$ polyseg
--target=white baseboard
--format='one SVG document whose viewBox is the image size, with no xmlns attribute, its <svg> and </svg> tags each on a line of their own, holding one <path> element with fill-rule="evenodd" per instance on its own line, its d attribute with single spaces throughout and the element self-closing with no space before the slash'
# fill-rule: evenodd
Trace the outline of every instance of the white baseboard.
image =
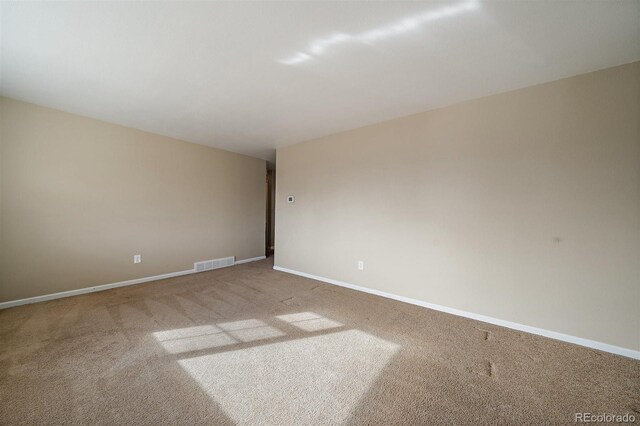
<svg viewBox="0 0 640 426">
<path fill-rule="evenodd" d="M 266 259 L 266 256 L 259 256 L 257 257 L 240 260 L 235 261 L 235 264 L 242 264 L 257 261 L 261 260 Z"/>
<path fill-rule="evenodd" d="M 195 273 L 194 269 L 146 277 L 124 281 L 72 290 L 22 299 L 5 302 L 0 303 L 0 309 L 4 309 L 22 305 L 29 304 L 51 300 L 79 295 L 107 290 L 120 287 L 133 285 Z M 253 258 L 245 259 L 237 261 L 233 264 L 240 264 L 266 259 L 265 255 Z"/>
<path fill-rule="evenodd" d="M 633 350 L 604 343 L 561 333 L 521 324 L 461 310 L 418 300 L 381 291 L 339 281 L 277 266 L 273 266 L 274 270 L 292 274 L 339 286 L 376 295 L 387 298 L 451 314 L 476 320 L 512 329 L 546 337 L 603 351 L 631 358 L 640 360 L 640 351 Z"/>
<path fill-rule="evenodd" d="M 119 287 L 128 286 L 158 280 L 180 276 L 195 273 L 193 269 L 188 270 L 164 274 L 136 279 L 101 285 L 50 294 L 0 303 L 0 309 L 3 309 L 28 304 L 68 297 L 107 290 Z"/>
</svg>

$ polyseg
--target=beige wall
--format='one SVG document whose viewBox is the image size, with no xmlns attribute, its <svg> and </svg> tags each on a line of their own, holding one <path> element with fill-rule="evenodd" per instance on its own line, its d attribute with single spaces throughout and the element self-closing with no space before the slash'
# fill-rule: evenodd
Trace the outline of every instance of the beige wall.
<svg viewBox="0 0 640 426">
<path fill-rule="evenodd" d="M 277 153 L 276 265 L 420 300 L 636 350 L 640 349 L 640 63 L 627 65 L 481 99 L 367 127 L 280 149 Z M 296 195 L 296 204 L 286 204 L 286 195 Z M 365 271 L 357 271 L 357 260 L 365 261 Z"/>
<path fill-rule="evenodd" d="M 181 141 L 0 97 L 1 101 L 0 158 L 1 205 L 0 230 L 0 302 L 190 269 L 195 261 L 231 256 L 242 259 L 264 255 L 265 215 L 265 161 Z M 143 263 L 133 265 L 133 254 L 141 254 Z"/>
</svg>

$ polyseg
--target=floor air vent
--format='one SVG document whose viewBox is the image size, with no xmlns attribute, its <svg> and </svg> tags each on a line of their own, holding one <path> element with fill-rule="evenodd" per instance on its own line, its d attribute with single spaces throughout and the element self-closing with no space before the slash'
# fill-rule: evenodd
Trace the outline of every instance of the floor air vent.
<svg viewBox="0 0 640 426">
<path fill-rule="evenodd" d="M 212 260 L 202 261 L 194 263 L 194 268 L 195 272 L 199 272 L 211 270 L 231 266 L 233 266 L 235 262 L 235 257 L 227 257 L 225 258 L 216 259 Z"/>
</svg>

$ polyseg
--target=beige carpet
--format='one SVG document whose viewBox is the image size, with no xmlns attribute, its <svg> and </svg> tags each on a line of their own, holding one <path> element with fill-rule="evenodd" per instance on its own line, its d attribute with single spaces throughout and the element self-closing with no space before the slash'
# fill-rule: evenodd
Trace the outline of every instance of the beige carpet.
<svg viewBox="0 0 640 426">
<path fill-rule="evenodd" d="M 269 260 L 230 268 L 0 311 L 0 424 L 235 424 L 260 425 L 347 424 L 573 424 L 574 412 L 633 414 L 640 423 L 640 362 L 413 306 L 274 271 Z"/>
</svg>

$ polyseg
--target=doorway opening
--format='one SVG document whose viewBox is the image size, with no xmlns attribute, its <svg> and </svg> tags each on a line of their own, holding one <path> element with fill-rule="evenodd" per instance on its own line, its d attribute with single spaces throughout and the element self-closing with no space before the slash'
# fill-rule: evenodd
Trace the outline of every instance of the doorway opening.
<svg viewBox="0 0 640 426">
<path fill-rule="evenodd" d="M 267 164 L 266 183 L 267 187 L 266 208 L 265 252 L 265 256 L 268 257 L 274 255 L 275 233 L 275 165 L 268 162 Z"/>
</svg>

